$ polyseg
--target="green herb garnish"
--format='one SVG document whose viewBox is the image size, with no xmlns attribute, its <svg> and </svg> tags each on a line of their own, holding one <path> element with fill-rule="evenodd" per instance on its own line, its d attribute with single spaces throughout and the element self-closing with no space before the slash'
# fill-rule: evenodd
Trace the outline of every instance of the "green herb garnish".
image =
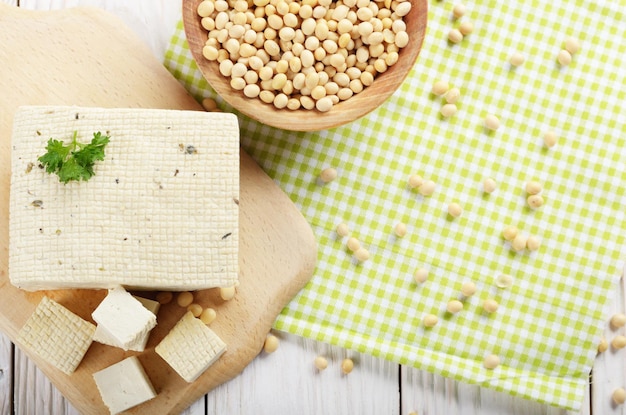
<svg viewBox="0 0 626 415">
<path fill-rule="evenodd" d="M 95 161 L 104 159 L 105 154 L 104 149 L 108 143 L 110 138 L 109 136 L 104 136 L 99 132 L 94 133 L 90 143 L 81 143 L 77 141 L 77 131 L 74 131 L 72 141 L 67 145 L 62 141 L 51 138 L 49 139 L 46 147 L 47 153 L 38 158 L 49 174 L 56 173 L 60 181 L 65 184 L 73 180 L 77 181 L 90 179 L 94 174 L 93 168 Z"/>
</svg>

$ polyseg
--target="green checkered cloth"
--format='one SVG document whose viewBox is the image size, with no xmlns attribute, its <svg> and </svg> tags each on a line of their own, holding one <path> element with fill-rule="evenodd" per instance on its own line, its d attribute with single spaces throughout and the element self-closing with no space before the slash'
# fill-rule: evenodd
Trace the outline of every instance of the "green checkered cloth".
<svg viewBox="0 0 626 415">
<path fill-rule="evenodd" d="M 420 56 L 401 88 L 380 108 L 349 125 L 314 133 L 281 131 L 240 116 L 242 145 L 295 203 L 314 229 L 319 243 L 318 266 L 310 283 L 291 301 L 274 324 L 277 329 L 373 355 L 463 381 L 503 391 L 548 404 L 579 410 L 607 315 L 607 301 L 622 273 L 626 231 L 626 128 L 623 107 L 626 97 L 626 2 L 581 0 L 507 1 L 480 0 L 467 5 L 468 12 L 460 21 L 452 19 L 453 2 L 430 1 L 427 35 Z M 192 60 L 180 23 L 164 60 L 167 67 L 198 100 L 212 96 L 225 111 L 233 111 L 206 83 Z M 439 115 L 444 100 L 429 93 L 433 82 L 443 80 L 460 89 L 459 111 L 447 120 Z M 517 226 L 523 234 L 541 237 L 540 250 L 514 253 L 501 234 L 507 225 Z M 368 261 L 358 264 L 335 229 L 343 221 L 371 255 Z M 464 309 L 455 316 L 446 312 L 446 302 L 458 298 L 463 281 L 475 281 L 477 294 L 464 300 Z M 530 179 L 543 183 L 545 204 L 535 211 L 527 207 L 524 186 Z M 569 35 L 581 40 L 582 48 L 568 67 L 561 67 L 555 59 Z M 474 21 L 475 31 L 456 46 L 447 42 L 447 32 L 466 18 Z M 406 184 L 411 173 L 437 182 L 436 192 L 425 198 Z M 317 182 L 320 171 L 327 167 L 337 168 L 339 178 L 323 186 Z M 503 125 L 496 131 L 485 130 L 484 119 L 488 112 L 497 115 Z M 498 354 L 502 363 L 494 371 L 483 368 L 483 360 L 487 354 Z M 497 288 L 494 278 L 503 273 L 514 277 L 511 288 Z M 527 62 L 515 69 L 507 62 L 514 51 L 523 52 Z M 542 137 L 550 129 L 559 136 L 555 148 L 545 148 Z M 496 313 L 485 314 L 481 303 L 491 297 L 500 304 Z M 446 212 L 450 202 L 458 202 L 465 211 L 454 220 Z M 428 281 L 418 285 L 412 277 L 419 267 L 429 270 Z M 496 192 L 484 194 L 481 183 L 489 176 L 497 182 Z M 407 236 L 398 239 L 392 230 L 399 221 L 407 224 Z M 422 321 L 426 314 L 438 315 L 439 324 L 426 329 Z"/>
</svg>

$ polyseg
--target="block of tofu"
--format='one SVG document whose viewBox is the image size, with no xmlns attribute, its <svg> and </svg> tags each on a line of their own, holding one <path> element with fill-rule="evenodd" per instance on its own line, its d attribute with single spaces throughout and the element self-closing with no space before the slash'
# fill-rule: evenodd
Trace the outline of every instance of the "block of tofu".
<svg viewBox="0 0 626 415">
<path fill-rule="evenodd" d="M 119 342 L 117 338 L 110 333 L 103 325 L 97 325 L 93 340 L 97 342 L 115 347 L 124 348 L 124 345 Z M 143 335 L 137 338 L 137 341 L 127 346 L 127 350 L 137 351 L 139 352 L 144 351 L 151 331 L 145 331 Z M 137 300 L 149 311 L 156 316 L 161 304 L 156 301 L 141 297 L 132 296 Z"/>
<path fill-rule="evenodd" d="M 155 397 L 156 393 L 152 384 L 139 360 L 136 356 L 131 356 L 113 365 L 92 374 L 103 401 L 112 414 L 117 414 L 149 400 Z"/>
<path fill-rule="evenodd" d="M 125 350 L 133 350 L 142 351 L 145 346 L 144 342 L 148 337 L 150 332 L 157 324 L 155 315 L 144 307 L 142 303 L 121 287 L 110 289 L 107 295 L 92 313 L 92 317 L 96 322 L 100 332 L 97 338 L 94 334 L 95 341 L 105 340 Z"/>
<path fill-rule="evenodd" d="M 187 312 L 174 327 L 156 347 L 155 351 L 184 379 L 190 383 L 194 381 L 220 357 L 226 350 L 226 345 L 215 332 L 214 332 L 199 319 L 194 317 L 191 312 Z"/>
<path fill-rule="evenodd" d="M 11 176 L 9 273 L 12 284 L 27 290 L 74 288 L 111 288 L 118 285 L 139 289 L 181 291 L 235 285 L 238 279 L 239 132 L 237 117 L 232 114 L 174 110 L 40 106 L 25 106 L 16 110 L 12 139 L 12 172 Z M 55 174 L 48 174 L 37 159 L 44 154 L 49 138 L 70 142 L 75 131 L 79 142 L 89 142 L 96 131 L 110 136 L 104 159 L 94 164 L 94 176 L 87 181 L 73 181 L 63 184 Z"/>
<path fill-rule="evenodd" d="M 67 374 L 73 373 L 80 363 L 91 344 L 95 330 L 95 326 L 48 297 L 43 297 L 33 313 L 18 333 L 17 343 L 23 346 L 37 354 L 46 361 Z"/>
</svg>

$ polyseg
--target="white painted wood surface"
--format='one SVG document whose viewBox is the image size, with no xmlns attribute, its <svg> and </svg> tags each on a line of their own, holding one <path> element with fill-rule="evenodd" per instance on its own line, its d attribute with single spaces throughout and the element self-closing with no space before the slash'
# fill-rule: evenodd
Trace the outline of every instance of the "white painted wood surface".
<svg viewBox="0 0 626 415">
<path fill-rule="evenodd" d="M 566 411 L 517 398 L 501 393 L 457 382 L 411 368 L 284 333 L 276 333 L 282 341 L 278 351 L 272 354 L 262 354 L 249 365 L 240 376 L 213 391 L 186 410 L 185 415 L 216 414 L 312 414 L 406 415 L 414 411 L 421 415 L 476 415 L 480 414 L 543 415 L 575 415 Z M 19 414 L 42 414 L 75 415 L 79 414 L 56 390 L 38 369 L 0 333 L 0 415 Z M 180 11 L 180 0 L 20 0 L 20 7 L 46 10 L 85 5 L 102 8 L 119 16 L 136 31 L 158 57 L 162 57 Z M 580 415 L 626 415 L 626 406 L 616 406 L 610 402 L 613 389 L 626 386 L 626 350 L 610 350 L 599 355 L 594 366 L 592 386 L 585 397 L 585 405 Z M 626 297 L 623 279 L 620 289 L 616 291 L 615 299 L 607 313 L 624 312 Z M 344 357 L 351 357 L 355 362 L 355 369 L 350 375 L 343 375 L 339 368 Z M 321 373 L 314 368 L 313 361 L 319 355 L 327 356 L 329 367 Z M 611 329 L 607 323 L 605 335 L 609 341 L 618 333 L 624 334 L 624 328 L 617 331 Z M 0 0 L 15 5 L 17 0 Z"/>
<path fill-rule="evenodd" d="M 10 414 L 12 407 L 12 392 L 13 366 L 12 362 L 13 354 L 13 346 L 6 336 L 0 332 L 0 415 Z"/>
</svg>

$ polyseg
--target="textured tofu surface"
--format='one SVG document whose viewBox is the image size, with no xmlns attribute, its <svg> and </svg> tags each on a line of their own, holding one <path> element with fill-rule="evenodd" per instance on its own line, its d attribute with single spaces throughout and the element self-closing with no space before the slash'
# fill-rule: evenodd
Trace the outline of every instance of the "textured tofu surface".
<svg viewBox="0 0 626 415">
<path fill-rule="evenodd" d="M 136 356 L 131 356 L 113 365 L 94 373 L 93 376 L 102 399 L 112 414 L 117 414 L 149 400 L 155 397 L 156 393 L 140 362 Z"/>
<path fill-rule="evenodd" d="M 94 325 L 73 313 L 63 306 L 47 297 L 43 297 L 33 313 L 18 333 L 17 342 L 38 354 L 46 361 L 67 374 L 73 373 L 80 363 L 92 342 L 95 329 Z"/>
<path fill-rule="evenodd" d="M 96 339 L 98 341 L 105 339 L 114 343 L 125 350 L 133 350 L 142 351 L 146 340 L 150 332 L 157 324 L 155 315 L 144 307 L 142 303 L 121 287 L 110 290 L 108 294 L 93 312 L 92 317 L 97 323 L 100 330 Z"/>
<path fill-rule="evenodd" d="M 236 115 L 193 111 L 141 109 L 110 109 L 75 107 L 21 107 L 15 114 L 12 140 L 12 173 L 11 178 L 9 271 L 12 284 L 27 290 L 67 288 L 109 288 L 119 285 L 140 289 L 191 290 L 234 285 L 238 278 L 239 132 Z M 95 173 L 88 181 L 61 183 L 56 175 L 46 173 L 38 161 L 50 138 L 69 142 L 75 130 L 78 134 L 78 142 L 89 142 L 95 132 L 111 135 L 103 161 L 97 161 L 94 167 Z"/>
<path fill-rule="evenodd" d="M 191 312 L 187 312 L 161 342 L 156 346 L 155 351 L 184 379 L 188 382 L 193 382 L 226 351 L 226 345 L 215 332 L 214 332 L 200 320 L 194 317 Z"/>
</svg>

